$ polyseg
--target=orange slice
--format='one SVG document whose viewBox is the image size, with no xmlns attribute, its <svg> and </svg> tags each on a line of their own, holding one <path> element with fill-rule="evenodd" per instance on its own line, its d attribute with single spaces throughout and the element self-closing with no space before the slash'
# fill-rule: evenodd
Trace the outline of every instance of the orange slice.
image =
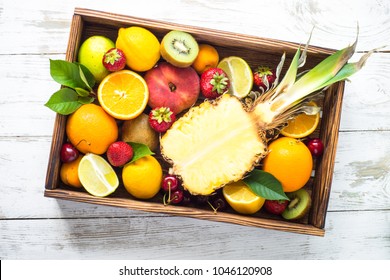
<svg viewBox="0 0 390 280">
<path fill-rule="evenodd" d="M 98 87 L 98 99 L 101 105 L 106 112 L 115 118 L 123 120 L 127 120 L 135 118 L 143 112 L 147 104 L 149 96 L 149 93 L 147 85 L 144 79 L 138 74 L 129 70 L 123 70 L 121 71 L 113 72 L 105 77 Z"/>
<path fill-rule="evenodd" d="M 314 132 L 314 131 L 317 127 L 319 123 L 320 117 L 320 113 L 318 113 L 314 115 L 307 115 L 303 113 L 298 115 L 293 119 L 289 120 L 288 125 L 281 130 L 281 134 L 288 137 L 297 138 L 302 138 L 307 136 Z M 308 106 L 318 106 L 313 102 L 309 102 Z"/>
</svg>

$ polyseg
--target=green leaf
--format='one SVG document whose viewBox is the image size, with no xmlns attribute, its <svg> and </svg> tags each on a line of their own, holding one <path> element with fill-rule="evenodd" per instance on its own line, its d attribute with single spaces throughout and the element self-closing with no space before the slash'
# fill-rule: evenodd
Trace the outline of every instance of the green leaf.
<svg viewBox="0 0 390 280">
<path fill-rule="evenodd" d="M 145 156 L 151 155 L 155 155 L 154 154 L 149 148 L 147 145 L 140 143 L 130 142 L 126 142 L 133 148 L 133 152 L 134 152 L 132 160 L 129 162 L 131 163 Z"/>
<path fill-rule="evenodd" d="M 95 98 L 93 97 L 88 96 L 84 97 L 83 96 L 79 96 L 78 98 L 78 102 L 82 104 L 89 104 L 93 102 Z"/>
<path fill-rule="evenodd" d="M 255 169 L 249 174 L 250 175 L 243 180 L 246 185 L 251 188 L 254 193 L 266 199 L 271 200 L 289 200 L 289 199 L 284 192 L 281 183 L 271 174 L 262 170 Z"/>
<path fill-rule="evenodd" d="M 52 110 L 58 113 L 63 115 L 67 115 L 72 113 L 78 109 L 82 104 L 78 101 L 78 95 L 74 90 L 67 88 L 63 88 L 53 94 L 45 105 L 46 106 Z"/>
<path fill-rule="evenodd" d="M 63 60 L 54 60 L 50 59 L 50 74 L 54 81 L 60 84 L 74 89 L 77 88 L 81 88 L 90 90 L 89 83 L 88 81 L 90 80 L 89 74 L 85 75 L 87 70 L 85 72 L 86 66 L 78 66 L 82 64 L 80 64 L 67 61 Z M 84 75 L 83 79 L 80 75 L 81 71 Z M 83 80 L 84 77 L 87 83 L 87 85 Z M 79 70 L 82 69 L 82 71 Z"/>
<path fill-rule="evenodd" d="M 76 87 L 75 90 L 79 96 L 84 97 L 88 97 L 90 94 L 90 92 L 82 88 Z"/>
<path fill-rule="evenodd" d="M 81 64 L 76 62 L 73 63 L 79 66 L 79 73 L 82 80 L 88 89 L 91 91 L 93 87 L 95 84 L 95 80 L 93 75 L 89 70 L 88 68 Z"/>
</svg>

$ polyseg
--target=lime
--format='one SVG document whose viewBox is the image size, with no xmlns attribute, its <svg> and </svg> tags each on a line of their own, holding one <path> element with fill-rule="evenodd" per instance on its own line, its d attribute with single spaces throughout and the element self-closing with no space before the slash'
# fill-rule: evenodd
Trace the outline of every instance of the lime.
<svg viewBox="0 0 390 280">
<path fill-rule="evenodd" d="M 223 194 L 226 200 L 231 207 L 237 212 L 243 214 L 253 214 L 261 209 L 265 201 L 265 199 L 253 193 L 249 187 L 242 181 L 239 181 L 234 183 L 229 184 L 223 187 Z"/>
<path fill-rule="evenodd" d="M 246 61 L 240 57 L 235 56 L 231 56 L 225 58 L 220 61 L 217 67 L 223 69 L 229 77 L 230 83 L 230 87 L 228 93 L 234 95 L 239 98 L 243 98 L 249 94 L 252 88 L 253 84 L 253 75 L 252 71 L 250 67 Z"/>
<path fill-rule="evenodd" d="M 90 153 L 87 153 L 81 160 L 79 164 L 78 170 L 79 176 L 80 181 L 84 188 L 91 194 L 98 197 L 104 197 L 112 193 L 116 190 L 119 185 L 119 181 L 117 176 L 114 170 L 108 162 L 102 157 L 98 155 Z"/>
<path fill-rule="evenodd" d="M 78 57 L 78 61 L 89 69 L 97 82 L 101 82 L 105 76 L 109 74 L 109 72 L 104 66 L 102 62 L 104 54 L 110 49 L 115 47 L 114 42 L 110 39 L 106 37 L 95 35 L 97 36 L 92 36 L 85 40 L 82 44 L 79 49 Z"/>
</svg>

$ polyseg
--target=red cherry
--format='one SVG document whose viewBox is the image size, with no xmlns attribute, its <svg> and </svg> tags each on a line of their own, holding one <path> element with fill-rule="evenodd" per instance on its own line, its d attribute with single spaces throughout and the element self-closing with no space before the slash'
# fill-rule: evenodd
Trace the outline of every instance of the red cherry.
<svg viewBox="0 0 390 280">
<path fill-rule="evenodd" d="M 165 175 L 162 181 L 161 188 L 166 192 L 170 191 L 169 190 L 169 188 L 171 192 L 173 192 L 177 190 L 179 186 L 179 180 L 176 176 L 172 175 Z"/>
<path fill-rule="evenodd" d="M 172 204 L 176 204 L 180 203 L 183 199 L 184 195 L 182 190 L 180 189 L 178 189 L 172 193 L 171 194 L 170 201 Z"/>
<path fill-rule="evenodd" d="M 64 143 L 61 149 L 60 154 L 60 158 L 62 162 L 67 163 L 71 162 L 77 159 L 79 155 L 79 153 L 77 149 L 70 143 Z"/>
<path fill-rule="evenodd" d="M 309 139 L 306 144 L 309 149 L 311 153 L 314 157 L 319 157 L 323 154 L 324 146 L 321 140 L 322 139 L 316 138 L 311 138 L 313 139 Z"/>
</svg>

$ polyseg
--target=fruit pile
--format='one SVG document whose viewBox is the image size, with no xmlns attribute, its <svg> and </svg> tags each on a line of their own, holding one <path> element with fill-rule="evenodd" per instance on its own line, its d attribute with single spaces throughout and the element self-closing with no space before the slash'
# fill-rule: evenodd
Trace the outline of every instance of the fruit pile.
<svg viewBox="0 0 390 280">
<path fill-rule="evenodd" d="M 102 197 L 110 195 L 122 184 L 131 196 L 137 199 L 151 199 L 161 192 L 163 204 L 187 204 L 209 205 L 214 212 L 223 211 L 229 207 L 241 214 L 255 214 L 263 207 L 268 212 L 290 220 L 302 218 L 308 211 L 311 201 L 310 195 L 304 188 L 310 178 L 313 167 L 313 157 L 321 157 L 324 148 L 320 139 L 310 137 L 320 122 L 320 113 L 309 115 L 303 113 L 290 120 L 281 131 L 281 135 L 270 143 L 269 152 L 260 165 L 261 172 L 251 178 L 256 183 L 243 179 L 225 186 L 209 195 L 199 195 L 189 192 L 182 184 L 180 176 L 172 174 L 157 157 L 160 152 L 159 140 L 166 131 L 193 106 L 207 100 L 217 99 L 224 95 L 232 95 L 246 102 L 254 102 L 255 98 L 250 96 L 254 91 L 263 93 L 272 88 L 277 77 L 276 70 L 262 65 L 250 66 L 242 57 L 232 56 L 221 58 L 215 46 L 199 43 L 191 34 L 177 30 L 170 31 L 160 41 L 153 33 L 142 27 L 119 28 L 116 43 L 104 36 L 92 36 L 85 40 L 79 48 L 78 62 L 51 61 L 51 74 L 53 79 L 65 86 L 51 97 L 46 106 L 61 114 L 68 115 L 66 126 L 67 142 L 63 144 L 60 155 L 62 163 L 60 173 L 61 182 L 69 186 L 84 189 L 92 195 Z M 268 176 L 269 180 L 256 181 L 257 176 Z M 255 184 L 261 190 L 254 193 Z M 318 106 L 313 102 L 307 106 Z"/>
</svg>

